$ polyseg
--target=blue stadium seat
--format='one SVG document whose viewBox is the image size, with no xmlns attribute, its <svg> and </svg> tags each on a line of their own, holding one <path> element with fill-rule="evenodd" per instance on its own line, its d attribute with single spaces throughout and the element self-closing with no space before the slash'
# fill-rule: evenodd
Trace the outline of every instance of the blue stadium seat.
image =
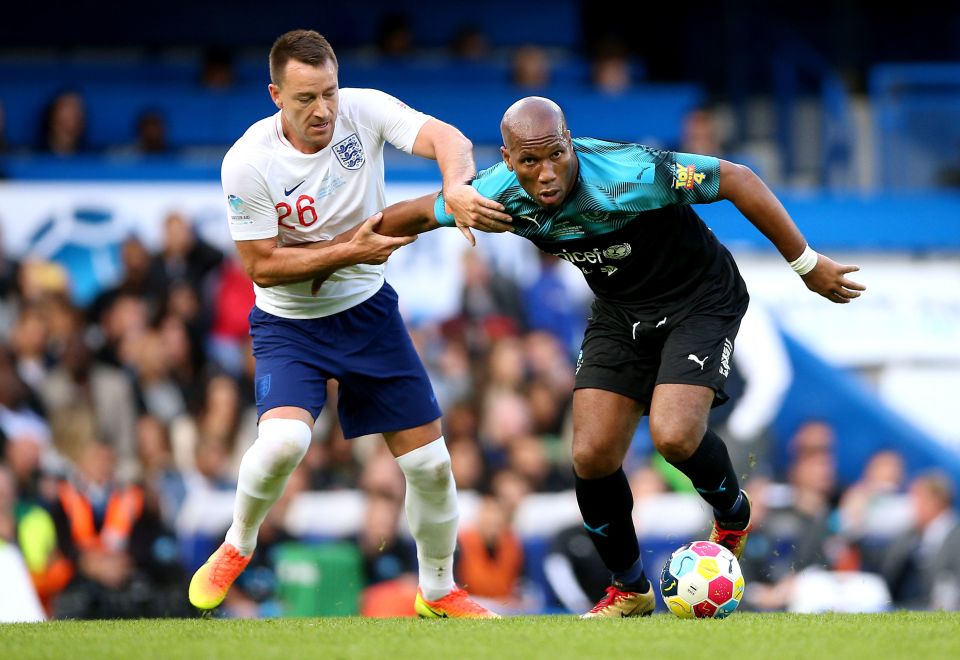
<svg viewBox="0 0 960 660">
<path fill-rule="evenodd" d="M 875 66 L 870 72 L 868 85 L 876 119 L 876 137 L 878 144 L 876 163 L 882 185 L 887 189 L 912 189 L 947 185 L 949 179 L 960 179 L 960 125 L 956 120 L 960 113 L 960 63 L 892 63 Z"/>
</svg>

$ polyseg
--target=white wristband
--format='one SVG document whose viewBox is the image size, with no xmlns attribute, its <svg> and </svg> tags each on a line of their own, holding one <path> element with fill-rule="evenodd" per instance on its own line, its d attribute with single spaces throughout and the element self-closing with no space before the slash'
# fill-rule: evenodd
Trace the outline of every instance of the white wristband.
<svg viewBox="0 0 960 660">
<path fill-rule="evenodd" d="M 819 255 L 807 244 L 799 257 L 793 261 L 789 262 L 790 267 L 800 276 L 806 275 L 816 266 Z"/>
</svg>

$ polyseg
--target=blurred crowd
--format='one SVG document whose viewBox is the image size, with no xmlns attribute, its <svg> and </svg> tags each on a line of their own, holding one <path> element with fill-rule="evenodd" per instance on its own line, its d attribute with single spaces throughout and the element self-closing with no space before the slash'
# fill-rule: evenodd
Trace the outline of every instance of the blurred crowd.
<svg viewBox="0 0 960 660">
<path fill-rule="evenodd" d="M 47 615 L 71 618 L 190 615 L 185 597 L 187 576 L 223 536 L 230 515 L 198 545 L 183 521 L 187 502 L 200 502 L 200 518 L 213 517 L 216 502 L 230 502 L 241 456 L 257 435 L 247 317 L 253 298 L 250 281 L 234 259 L 198 237 L 188 217 L 172 212 L 164 223 L 162 246 L 151 253 L 135 235 L 122 243 L 122 278 L 81 309 L 69 298 L 69 276 L 59 264 L 0 256 L 0 544 L 17 546 Z M 571 391 L 577 342 L 588 315 L 557 274 L 561 263 L 544 254 L 539 276 L 525 287 L 499 274 L 474 252 L 467 252 L 459 311 L 446 320 L 410 328 L 444 411 L 444 433 L 465 507 L 455 570 L 459 581 L 506 612 L 579 610 L 595 600 L 609 579 L 578 522 L 569 456 Z M 938 472 L 907 479 L 903 458 L 893 449 L 873 456 L 857 482 L 841 489 L 835 467 L 836 438 L 830 425 L 811 419 L 789 441 L 789 466 L 779 474 L 767 457 L 768 429 L 760 429 L 731 447 L 754 503 L 754 531 L 742 562 L 748 585 L 746 606 L 761 610 L 796 609 L 811 593 L 878 609 L 892 606 L 960 608 L 960 538 L 952 482 Z M 329 404 L 316 425 L 314 443 L 261 531 L 257 555 L 223 608 L 232 616 L 263 616 L 292 611 L 283 586 L 304 576 L 282 567 L 290 548 L 323 548 L 320 539 L 298 535 L 290 520 L 335 518 L 339 511 L 299 507 L 311 494 L 358 494 L 361 507 L 339 539 L 356 560 L 358 611 L 370 615 L 411 614 L 415 585 L 415 551 L 402 522 L 404 478 L 379 438 L 344 439 L 336 418 L 336 381 L 329 382 Z M 643 547 L 671 548 L 707 532 L 708 513 L 683 476 L 652 455 L 642 427 L 626 466 L 634 490 Z M 851 586 L 833 578 L 825 594 L 816 577 L 826 572 L 866 577 Z M 879 592 L 862 593 L 871 578 L 879 582 Z M 721 434 L 729 421 L 716 419 Z"/>
<path fill-rule="evenodd" d="M 503 70 L 502 84 L 524 94 L 542 92 L 558 81 L 557 68 L 564 68 L 563 80 L 611 95 L 620 94 L 643 82 L 645 77 L 645 65 L 616 37 L 603 38 L 590 52 L 583 54 L 533 43 L 522 43 L 494 49 L 488 35 L 477 26 L 465 25 L 456 33 L 445 50 L 423 50 L 415 41 L 409 18 L 403 14 L 388 14 L 382 18 L 375 44 L 355 51 L 344 50 L 342 55 L 357 57 L 367 65 L 378 61 L 396 63 L 427 56 L 436 62 L 460 63 L 494 66 Z M 25 144 L 23 136 L 18 136 L 16 149 L 6 133 L 3 106 L 0 102 L 0 154 L 11 151 L 61 157 L 100 155 L 110 157 L 131 158 L 175 155 L 179 150 L 170 143 L 169 119 L 161 108 L 144 104 L 131 126 L 115 126 L 116 143 L 92 146 L 88 138 L 89 111 L 82 85 L 65 83 L 48 99 L 38 116 L 33 136 Z M 252 82 L 259 86 L 267 84 L 266 54 L 256 80 L 246 80 L 239 74 L 235 56 L 221 47 L 197 52 L 197 74 L 191 82 L 196 88 L 215 96 Z M 391 82 L 386 72 L 383 84 Z M 187 145 L 205 147 L 216 145 Z"/>
</svg>

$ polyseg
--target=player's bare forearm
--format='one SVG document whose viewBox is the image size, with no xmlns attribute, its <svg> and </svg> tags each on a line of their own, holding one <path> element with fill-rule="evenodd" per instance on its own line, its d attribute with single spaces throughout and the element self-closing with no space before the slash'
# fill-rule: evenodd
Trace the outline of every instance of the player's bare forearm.
<svg viewBox="0 0 960 660">
<path fill-rule="evenodd" d="M 256 240 L 236 241 L 237 250 L 242 264 L 249 277 L 260 287 L 269 287 L 303 281 L 324 274 L 328 275 L 338 269 L 357 262 L 352 261 L 348 245 L 327 242 L 317 249 L 305 250 L 298 247 L 278 247 L 276 238 Z"/>
<path fill-rule="evenodd" d="M 865 287 L 861 284 L 850 279 L 845 276 L 859 270 L 859 266 L 840 264 L 810 249 L 802 234 L 781 203 L 758 176 L 746 167 L 721 160 L 719 197 L 730 200 L 742 214 L 768 238 L 782 255 L 801 276 L 807 288 L 835 303 L 847 303 L 860 296 Z"/>
<path fill-rule="evenodd" d="M 460 131 L 451 125 L 435 119 L 430 119 L 422 127 L 413 145 L 413 153 L 419 156 L 436 160 L 441 171 L 444 190 L 456 185 L 468 183 L 476 174 L 476 168 L 473 156 L 473 144 Z"/>
<path fill-rule="evenodd" d="M 436 192 L 419 198 L 407 200 L 391 205 L 378 215 L 382 218 L 374 225 L 376 233 L 388 240 L 404 244 L 412 242 L 418 234 L 438 228 L 440 224 L 435 218 L 433 208 L 436 197 Z M 321 248 L 326 245 L 349 244 L 357 241 L 357 235 L 367 231 L 369 220 L 364 224 L 320 244 L 310 244 L 311 249 Z M 315 296 L 323 284 L 336 269 L 329 269 L 315 276 L 310 290 Z"/>
<path fill-rule="evenodd" d="M 384 263 L 395 250 L 414 241 L 416 235 L 386 236 L 377 232 L 384 213 L 378 212 L 352 230 L 329 241 L 315 242 L 303 247 L 278 247 L 275 238 L 252 241 L 238 241 L 237 246 L 241 260 L 249 276 L 258 286 L 268 287 L 310 280 L 324 280 L 338 269 L 357 264 L 369 264 L 378 265 Z"/>
<path fill-rule="evenodd" d="M 734 205 L 778 250 L 786 260 L 792 261 L 798 258 L 806 245 L 803 235 L 779 200 L 759 177 L 747 167 L 722 160 L 720 160 L 720 183 L 719 198 L 731 201 Z"/>
<path fill-rule="evenodd" d="M 441 226 L 434 216 L 434 205 L 438 193 L 431 193 L 421 197 L 399 202 L 384 209 L 383 218 L 377 232 L 387 236 L 411 236 L 434 230 Z"/>
<path fill-rule="evenodd" d="M 402 201 L 386 207 L 382 212 L 383 216 L 375 232 L 383 236 L 398 237 L 414 236 L 436 229 L 441 226 L 435 218 L 433 205 L 436 199 L 436 192 L 421 197 Z M 318 241 L 305 244 L 301 246 L 311 249 L 322 249 L 329 246 L 348 242 L 354 237 L 361 225 L 342 233 L 327 241 Z"/>
</svg>

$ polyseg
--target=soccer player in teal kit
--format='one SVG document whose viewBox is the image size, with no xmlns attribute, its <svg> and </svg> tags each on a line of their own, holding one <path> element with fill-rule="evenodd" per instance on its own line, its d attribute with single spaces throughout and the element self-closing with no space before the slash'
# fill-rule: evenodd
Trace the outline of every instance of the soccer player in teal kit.
<svg viewBox="0 0 960 660">
<path fill-rule="evenodd" d="M 733 258 L 689 205 L 727 199 L 774 244 L 809 289 L 836 303 L 848 303 L 865 288 L 845 276 L 859 268 L 840 264 L 814 252 L 771 190 L 748 168 L 709 156 L 667 152 L 635 144 L 571 137 L 562 110 L 548 98 L 528 97 L 509 107 L 501 122 L 503 162 L 480 173 L 471 183 L 482 195 L 503 205 L 513 221 L 509 223 L 488 219 L 474 228 L 493 232 L 512 231 L 581 269 L 596 297 L 576 368 L 573 455 L 577 496 L 585 527 L 613 578 L 606 594 L 585 617 L 621 617 L 650 615 L 655 606 L 653 586 L 644 573 L 632 517 L 633 498 L 622 464 L 640 417 L 648 413 L 653 444 L 663 457 L 687 476 L 714 512 L 715 521 L 709 538 L 741 556 L 750 528 L 750 500 L 740 487 L 724 442 L 706 426 L 709 409 L 728 399 L 723 390 L 740 322 L 748 304 L 748 293 Z M 440 195 L 431 195 L 387 207 L 379 232 L 390 235 L 407 235 L 454 224 Z"/>
</svg>

